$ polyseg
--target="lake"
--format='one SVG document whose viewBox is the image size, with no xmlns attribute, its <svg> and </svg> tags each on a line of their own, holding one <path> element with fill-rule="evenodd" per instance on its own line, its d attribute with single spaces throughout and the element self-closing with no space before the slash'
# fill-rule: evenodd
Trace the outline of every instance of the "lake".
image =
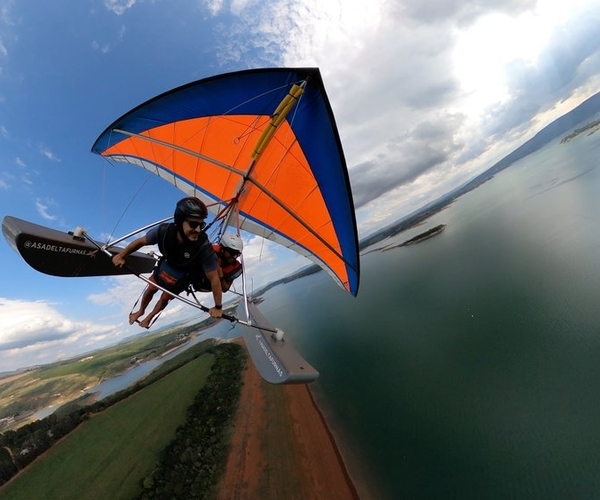
<svg viewBox="0 0 600 500">
<path fill-rule="evenodd" d="M 516 163 L 430 219 L 425 224 L 372 246 L 361 258 L 361 288 L 356 299 L 337 288 L 324 272 L 269 290 L 260 309 L 273 325 L 283 328 L 321 375 L 312 387 L 355 476 L 364 478 L 377 498 L 440 499 L 493 499 L 522 498 L 533 499 L 596 498 L 600 493 L 600 308 L 597 297 L 600 290 L 600 170 L 598 166 L 600 138 L 596 133 L 562 145 L 558 141 Z M 440 235 L 418 244 L 384 251 L 370 251 L 404 241 L 440 223 L 448 226 Z"/>
</svg>

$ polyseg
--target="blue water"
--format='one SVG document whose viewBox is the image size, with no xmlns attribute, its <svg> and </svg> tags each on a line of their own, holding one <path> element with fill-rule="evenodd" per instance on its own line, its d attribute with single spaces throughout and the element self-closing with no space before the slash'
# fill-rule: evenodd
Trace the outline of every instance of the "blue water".
<svg viewBox="0 0 600 500">
<path fill-rule="evenodd" d="M 560 146 L 557 142 L 524 159 L 461 198 L 420 226 L 370 248 L 401 242 L 439 223 L 448 224 L 444 233 L 417 245 L 362 255 L 362 283 L 357 299 L 340 291 L 323 272 L 270 290 L 260 307 L 271 323 L 284 329 L 305 356 L 322 374 L 312 387 L 346 455 L 351 473 L 367 482 L 362 488 L 377 498 L 457 499 L 564 499 L 600 497 L 600 230 L 600 170 L 597 163 L 600 139 L 596 133 Z"/>
<path fill-rule="evenodd" d="M 142 379 L 163 363 L 169 360 L 198 343 L 211 338 L 227 338 L 232 335 L 231 330 L 231 326 L 225 322 L 221 322 L 203 331 L 200 335 L 177 348 L 158 358 L 143 362 L 130 369 L 121 375 L 110 378 L 89 389 L 87 393 L 96 393 L 98 401 L 125 388 Z"/>
</svg>

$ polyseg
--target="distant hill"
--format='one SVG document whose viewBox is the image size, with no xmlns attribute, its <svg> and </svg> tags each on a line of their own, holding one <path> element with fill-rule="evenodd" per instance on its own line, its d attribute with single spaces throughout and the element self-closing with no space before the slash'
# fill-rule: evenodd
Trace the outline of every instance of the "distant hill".
<svg viewBox="0 0 600 500">
<path fill-rule="evenodd" d="M 472 183 L 481 184 L 477 179 L 483 179 L 488 180 L 496 173 L 504 169 L 528 155 L 540 149 L 552 141 L 572 130 L 578 125 L 585 121 L 590 119 L 595 115 L 600 112 L 600 91 L 572 110 L 552 122 L 541 130 L 534 136 L 494 165 L 485 172 L 476 177 L 465 186 Z"/>
</svg>

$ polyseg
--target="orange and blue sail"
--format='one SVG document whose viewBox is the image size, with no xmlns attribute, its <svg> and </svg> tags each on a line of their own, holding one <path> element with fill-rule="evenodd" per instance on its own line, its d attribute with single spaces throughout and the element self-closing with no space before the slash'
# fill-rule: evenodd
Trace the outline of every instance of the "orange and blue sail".
<svg viewBox="0 0 600 500">
<path fill-rule="evenodd" d="M 153 172 L 191 196 L 197 196 L 217 209 L 234 201 L 239 213 L 238 227 L 283 245 L 307 257 L 325 269 L 347 291 L 356 296 L 359 284 L 359 251 L 352 192 L 342 147 L 334 117 L 319 70 L 315 68 L 273 68 L 241 71 L 207 78 L 174 89 L 149 100 L 119 118 L 100 135 L 91 150 L 113 161 L 137 165 Z"/>
</svg>

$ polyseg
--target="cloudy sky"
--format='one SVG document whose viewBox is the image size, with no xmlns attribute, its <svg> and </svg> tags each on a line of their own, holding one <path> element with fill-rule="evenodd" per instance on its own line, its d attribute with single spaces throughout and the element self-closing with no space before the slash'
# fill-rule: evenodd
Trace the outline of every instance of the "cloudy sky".
<svg viewBox="0 0 600 500">
<path fill-rule="evenodd" d="M 131 108 L 164 91 L 207 76 L 245 68 L 283 66 L 318 66 L 321 70 L 337 122 L 350 171 L 361 238 L 398 219 L 483 171 L 546 124 L 600 90 L 600 0 L 189 0 L 53 0 L 0 0 L 0 216 L 11 215 L 64 231 L 83 225 L 97 239 L 120 235 L 169 215 L 181 192 L 139 169 L 112 166 L 89 151 L 93 142 L 108 124 Z M 143 284 L 133 278 L 58 279 L 33 272 L 2 239 L 0 249 L 0 371 L 56 360 L 114 342 L 139 330 L 124 321 Z M 246 264 L 256 287 L 308 263 L 282 250 L 247 237 Z M 163 325 L 192 312 L 173 303 L 160 320 Z"/>
</svg>

